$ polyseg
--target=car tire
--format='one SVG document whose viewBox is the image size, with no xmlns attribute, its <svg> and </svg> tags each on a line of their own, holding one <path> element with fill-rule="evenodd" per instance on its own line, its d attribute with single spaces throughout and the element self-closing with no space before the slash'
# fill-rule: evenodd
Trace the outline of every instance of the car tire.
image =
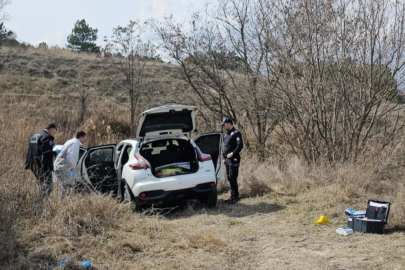
<svg viewBox="0 0 405 270">
<path fill-rule="evenodd" d="M 217 204 L 218 196 L 217 189 L 215 189 L 214 192 L 211 193 L 207 195 L 201 197 L 199 201 L 208 208 L 215 208 Z"/>
<path fill-rule="evenodd" d="M 135 201 L 135 198 L 128 185 L 125 180 L 124 182 L 123 180 L 124 189 L 123 187 L 122 197 L 122 201 L 127 201 L 131 203 L 132 207 L 135 212 L 141 212 L 144 208 L 146 206 L 142 205 L 137 205 Z"/>
<path fill-rule="evenodd" d="M 117 198 L 120 203 L 122 203 L 126 201 L 126 197 L 125 192 L 126 191 L 125 186 L 125 180 L 123 179 L 122 178 L 121 183 L 119 190 L 118 189 L 117 187 Z"/>
<path fill-rule="evenodd" d="M 120 196 L 121 202 L 129 202 L 131 201 L 131 197 L 125 179 L 122 179 L 120 191 Z"/>
</svg>

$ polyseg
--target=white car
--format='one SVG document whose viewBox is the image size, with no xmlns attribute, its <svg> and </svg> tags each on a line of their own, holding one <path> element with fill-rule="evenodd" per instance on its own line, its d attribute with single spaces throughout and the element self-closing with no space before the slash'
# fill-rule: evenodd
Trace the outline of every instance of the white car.
<svg viewBox="0 0 405 270">
<path fill-rule="evenodd" d="M 142 113 L 139 121 L 136 138 L 124 140 L 115 145 L 105 145 L 88 148 L 81 156 L 78 163 L 78 170 L 86 185 L 92 189 L 105 193 L 112 191 L 122 196 L 123 199 L 133 201 L 136 209 L 140 210 L 147 206 L 171 201 L 189 199 L 197 199 L 208 207 L 215 207 L 217 202 L 217 183 L 224 180 L 221 159 L 222 134 L 218 132 L 202 133 L 191 140 L 191 135 L 196 132 L 196 124 L 195 115 L 197 107 L 193 106 L 173 105 L 167 105 L 148 110 Z"/>
</svg>

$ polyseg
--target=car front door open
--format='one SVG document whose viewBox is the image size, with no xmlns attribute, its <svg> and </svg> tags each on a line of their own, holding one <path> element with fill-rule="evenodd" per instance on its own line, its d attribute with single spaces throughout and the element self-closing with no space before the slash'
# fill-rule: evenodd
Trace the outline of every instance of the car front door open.
<svg viewBox="0 0 405 270">
<path fill-rule="evenodd" d="M 82 172 L 82 176 L 87 182 L 91 183 L 91 186 L 97 191 L 103 193 L 113 192 L 116 193 L 117 189 L 117 176 L 116 171 L 114 166 L 115 150 L 115 145 L 102 145 L 104 146 L 99 146 L 88 148 L 86 152 L 81 160 Z"/>
<path fill-rule="evenodd" d="M 217 181 L 224 181 L 223 168 L 221 154 L 222 144 L 223 140 L 222 133 L 218 132 L 212 132 L 208 133 L 204 133 L 197 136 L 194 141 L 201 151 L 206 154 L 210 154 L 216 171 Z"/>
</svg>

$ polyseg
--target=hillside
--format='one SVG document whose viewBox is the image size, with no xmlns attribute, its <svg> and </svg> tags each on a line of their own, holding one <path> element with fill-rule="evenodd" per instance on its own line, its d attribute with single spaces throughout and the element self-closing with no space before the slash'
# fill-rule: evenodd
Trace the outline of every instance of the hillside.
<svg viewBox="0 0 405 270">
<path fill-rule="evenodd" d="M 1 269 L 54 269 L 60 260 L 70 257 L 73 261 L 60 269 L 77 269 L 79 261 L 90 260 L 96 269 L 402 269 L 405 264 L 405 248 L 403 244 L 405 237 L 405 187 L 402 167 L 391 161 L 401 158 L 402 143 L 388 156 L 378 156 L 371 162 L 332 165 L 320 162 L 311 166 L 297 158 L 271 156 L 265 161 L 259 161 L 253 152 L 244 150 L 239 180 L 242 199 L 238 205 L 230 206 L 223 201 L 228 197 L 227 184 L 221 185 L 219 207 L 207 210 L 197 203 L 191 203 L 175 209 L 157 210 L 141 214 L 134 213 L 128 204 L 120 204 L 110 197 L 82 195 L 69 197 L 60 203 L 56 189 L 51 197 L 42 202 L 37 199 L 37 186 L 33 175 L 23 168 L 28 139 L 48 122 L 57 122 L 60 128 L 55 141 L 61 143 L 70 138 L 76 129 L 81 128 L 90 134 L 85 146 L 116 142 L 127 136 L 129 121 L 126 94 L 121 88 L 122 78 L 119 73 L 108 68 L 101 59 L 91 55 L 77 54 L 62 50 L 30 50 L 17 53 L 15 60 L 7 64 L 0 73 L 1 106 L 0 111 L 0 261 Z M 344 210 L 348 207 L 358 210 L 364 210 L 369 199 L 392 202 L 392 207 L 385 234 L 379 235 L 358 233 L 345 237 L 336 234 L 335 229 L 346 225 Z M 142 100 L 140 110 L 164 103 L 182 103 L 188 101 L 174 65 L 151 62 L 146 78 L 154 86 L 148 98 Z M 86 117 L 82 124 L 77 121 L 78 103 L 70 83 L 92 88 Z M 314 226 L 314 221 L 321 215 L 326 215 L 330 220 L 330 225 Z"/>
<path fill-rule="evenodd" d="M 95 128 L 97 133 L 105 134 L 106 126 L 111 125 L 115 134 L 121 138 L 129 135 L 129 97 L 124 85 L 125 76 L 110 66 L 99 56 L 83 53 L 74 53 L 67 50 L 53 49 L 29 49 L 25 51 L 18 51 L 12 61 L 6 63 L 0 75 L 0 94 L 2 98 L 3 112 L 7 111 L 23 118 L 36 119 L 42 123 L 55 122 L 59 124 L 62 134 L 72 129 L 76 130 L 80 124 L 84 127 L 90 126 Z M 184 102 L 184 92 L 178 90 L 182 84 L 177 73 L 176 69 L 173 65 L 156 62 L 149 62 L 145 68 L 144 81 L 148 88 L 144 98 L 138 102 L 136 114 L 151 107 L 161 105 L 163 101 L 167 103 L 175 103 Z M 78 114 L 80 110 L 79 91 L 90 95 L 86 102 L 86 115 L 84 124 L 78 122 Z M 89 145 L 100 143 L 100 141 L 93 141 L 93 135 L 91 131 Z M 14 108 L 17 103 L 20 110 L 13 110 L 10 106 Z M 67 137 L 62 137 L 63 141 Z"/>
<path fill-rule="evenodd" d="M 122 85 L 120 85 L 125 78 L 116 70 L 110 68 L 102 58 L 94 54 L 80 53 L 75 53 L 67 50 L 59 49 L 30 49 L 17 52 L 13 60 L 5 64 L 4 69 L 0 75 L 2 84 L 1 87 L 2 94 L 7 93 L 10 95 L 25 95 L 30 96 L 51 95 L 54 97 L 59 97 L 69 92 L 72 83 L 77 83 L 80 78 L 80 84 L 95 87 L 97 98 L 117 96 L 122 95 Z M 176 89 L 174 84 L 176 77 L 173 65 L 156 62 L 150 62 L 149 68 L 146 68 L 145 77 L 146 82 L 149 83 L 165 87 L 164 91 L 170 92 Z"/>
</svg>

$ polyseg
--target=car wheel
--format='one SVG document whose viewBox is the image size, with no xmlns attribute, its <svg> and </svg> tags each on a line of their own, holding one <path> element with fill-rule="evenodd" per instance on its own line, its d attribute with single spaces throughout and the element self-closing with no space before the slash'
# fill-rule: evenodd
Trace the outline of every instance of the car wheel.
<svg viewBox="0 0 405 270">
<path fill-rule="evenodd" d="M 122 180 L 120 189 L 119 193 L 120 192 L 118 197 L 119 197 L 120 202 L 129 202 L 131 201 L 126 181 L 123 178 Z"/>
<path fill-rule="evenodd" d="M 125 182 L 123 190 L 124 190 L 122 195 L 123 201 L 127 201 L 130 202 L 135 212 L 140 212 L 144 209 L 144 205 L 138 205 L 135 203 L 135 199 L 132 193 L 129 189 L 129 187 L 127 183 Z"/>
<path fill-rule="evenodd" d="M 199 201 L 204 205 L 209 208 L 215 208 L 217 203 L 218 198 L 218 194 L 216 189 L 211 193 L 202 197 L 201 197 Z"/>
<path fill-rule="evenodd" d="M 117 200 L 121 203 L 122 203 L 126 201 L 125 188 L 125 182 L 123 179 L 121 182 L 121 186 L 120 184 L 118 189 L 117 187 Z"/>
</svg>

